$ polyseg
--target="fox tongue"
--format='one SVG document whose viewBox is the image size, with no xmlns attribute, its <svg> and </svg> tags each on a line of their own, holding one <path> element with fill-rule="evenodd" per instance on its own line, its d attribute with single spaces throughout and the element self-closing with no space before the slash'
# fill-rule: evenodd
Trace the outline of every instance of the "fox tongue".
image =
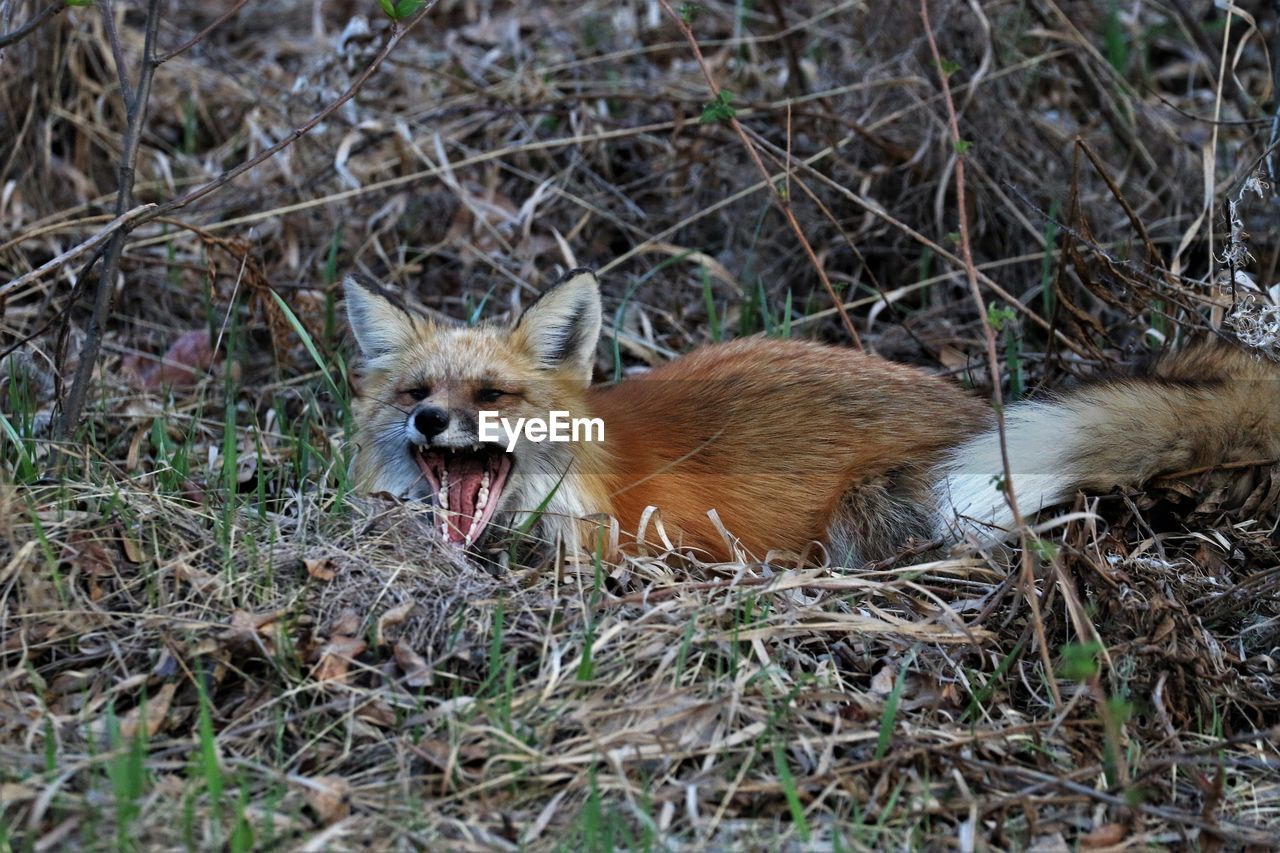
<svg viewBox="0 0 1280 853">
<path fill-rule="evenodd" d="M 464 540 L 475 514 L 486 466 L 480 457 L 462 457 L 449 460 L 447 465 L 448 477 L 448 507 L 452 514 L 450 535 L 458 541 Z"/>
<path fill-rule="evenodd" d="M 506 477 L 511 468 L 511 460 L 498 448 L 486 447 L 478 449 L 422 448 L 415 451 L 419 466 L 425 478 L 436 491 L 435 500 L 438 511 L 436 525 L 442 536 L 451 544 L 466 547 L 477 541 L 484 533 L 502 496 Z"/>
</svg>

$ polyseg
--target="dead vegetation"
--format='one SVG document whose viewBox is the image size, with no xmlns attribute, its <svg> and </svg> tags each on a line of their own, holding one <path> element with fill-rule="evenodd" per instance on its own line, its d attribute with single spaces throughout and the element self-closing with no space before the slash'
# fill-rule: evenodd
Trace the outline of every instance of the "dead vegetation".
<svg viewBox="0 0 1280 853">
<path fill-rule="evenodd" d="M 518 4 L 441 0 L 395 43 L 378 2 L 159 4 L 155 67 L 129 204 L 119 207 L 119 165 L 129 120 L 112 41 L 133 88 L 143 56 L 148 4 L 98 1 L 62 10 L 0 51 L 0 848 L 137 847 L 761 848 L 1270 846 L 1280 829 L 1280 569 L 1275 532 L 1280 471 L 1273 463 L 1161 479 L 1144 493 L 1082 497 L 1032 548 L 1033 588 L 1020 580 L 1017 555 L 957 553 L 931 564 L 910 556 L 862 571 L 800 565 L 781 556 L 711 566 L 666 553 L 613 565 L 518 565 L 496 575 L 438 549 L 415 508 L 353 497 L 346 477 L 348 380 L 337 280 L 347 268 L 374 273 L 412 305 L 458 317 L 495 317 L 518 307 L 567 265 L 601 268 L 608 314 L 598 373 L 603 382 L 713 339 L 760 332 L 850 342 L 850 336 L 778 200 L 789 206 L 865 346 L 990 389 L 982 324 L 995 326 L 1006 399 L 1116 368 L 1225 319 L 1274 352 L 1275 227 L 1271 185 L 1275 14 L 1195 3 L 936 2 L 929 11 L 944 67 L 936 68 L 914 3 L 706 3 L 682 7 L 714 79 L 728 93 L 714 102 L 688 43 L 658 2 Z M 82 419 L 57 441 L 58 413 L 91 336 L 91 303 L 113 238 L 120 250 Z M 954 174 L 965 154 L 968 233 L 986 317 L 972 303 L 960 252 Z M 0 0 L 0 34 L 17 30 L 43 3 Z M 938 71 L 947 73 L 962 140 L 951 140 Z"/>
</svg>

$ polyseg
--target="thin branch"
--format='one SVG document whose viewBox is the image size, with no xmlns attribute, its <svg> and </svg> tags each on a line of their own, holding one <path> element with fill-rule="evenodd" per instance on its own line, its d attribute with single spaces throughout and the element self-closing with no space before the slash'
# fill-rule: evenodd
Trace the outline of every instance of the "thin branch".
<svg viewBox="0 0 1280 853">
<path fill-rule="evenodd" d="M 37 280 L 47 273 L 60 267 L 99 245 L 121 229 L 155 208 L 155 204 L 140 205 L 113 219 L 92 236 L 36 268 L 6 283 L 0 285 L 0 299 L 11 292 Z"/>
<path fill-rule="evenodd" d="M 209 35 L 212 31 L 236 15 L 249 0 L 238 0 L 235 4 L 220 16 L 180 46 L 160 56 L 156 60 L 157 64 L 162 64 L 185 52 Z"/>
<path fill-rule="evenodd" d="M 127 114 L 134 110 L 133 94 L 127 82 L 126 65 L 122 49 L 115 26 L 113 0 L 100 0 L 100 14 L 120 83 L 120 93 Z"/>
<path fill-rule="evenodd" d="M 91 317 L 74 375 L 61 409 L 55 432 L 55 438 L 67 438 L 78 424 L 100 350 L 124 243 L 129 229 L 121 226 L 112 235 L 105 250 L 94 299 Z M 155 68 L 155 41 L 160 15 L 160 0 L 150 0 L 148 5 L 142 61 L 136 87 L 132 94 L 122 149 L 115 214 L 119 217 L 127 213 L 131 204 L 136 171 L 136 164 Z M 125 68 L 117 68 L 123 93 L 128 89 Z"/>
<path fill-rule="evenodd" d="M 8 33 L 0 33 L 0 49 L 5 48 L 22 40 L 36 30 L 48 19 L 62 10 L 66 5 L 65 0 L 54 0 L 56 1 L 40 10 L 27 23 Z"/>
<path fill-rule="evenodd" d="M 292 144 L 330 116 L 355 96 L 409 31 L 435 6 L 438 0 L 431 0 L 403 25 L 396 21 L 387 41 L 369 65 L 338 98 L 323 108 L 302 125 L 296 128 L 281 140 L 243 163 L 177 198 L 161 204 L 152 212 L 141 219 L 134 227 L 155 218 L 182 208 L 213 192 L 259 165 Z"/>
<path fill-rule="evenodd" d="M 291 145 L 353 98 L 410 30 L 435 6 L 438 0 L 430 0 L 404 24 L 395 21 L 387 41 L 368 67 L 353 81 L 346 91 L 277 143 L 230 170 L 174 199 L 152 207 L 116 229 L 106 248 L 94 304 L 94 309 L 79 362 L 58 421 L 55 438 L 68 437 L 78 423 L 89 383 L 101 348 L 101 339 L 124 243 L 131 231 L 143 224 L 187 205 L 214 192 Z M 155 54 L 155 16 L 151 14 L 159 0 L 150 0 L 143 64 L 128 124 L 121 168 L 121 180 L 117 203 L 117 215 L 123 214 L 131 196 L 136 158 L 151 80 L 159 62 Z"/>
<path fill-rule="evenodd" d="M 1032 610 L 1033 620 L 1046 677 L 1056 705 L 1061 705 L 1062 701 L 1053 672 L 1034 582 L 1034 574 L 1025 524 L 1017 504 L 1007 445 L 1003 395 L 995 332 L 988 320 L 970 244 L 965 187 L 965 171 L 966 155 L 959 130 L 958 119 L 948 79 L 931 25 L 928 10 L 928 0 L 920 0 L 920 14 L 935 68 L 938 74 L 948 115 L 950 138 L 955 154 L 954 179 L 958 212 L 961 256 L 968 281 L 971 297 L 978 312 L 983 332 L 992 385 L 992 401 L 996 417 L 1004 487 L 1003 492 L 1016 527 L 1022 536 L 1022 580 L 1025 596 Z"/>
<path fill-rule="evenodd" d="M 729 124 L 738 136 L 757 169 L 763 177 L 773 199 L 777 203 L 799 241 L 839 313 L 845 327 L 856 347 L 862 349 L 861 340 L 844 306 L 843 302 L 836 293 L 822 264 L 806 237 L 793 212 L 789 197 L 779 193 L 772 182 L 771 175 L 763 163 L 755 147 L 736 118 L 732 115 L 727 118 Z M 693 32 L 683 17 L 675 11 L 668 0 L 659 0 L 661 6 L 677 25 L 689 44 L 707 82 L 713 101 L 721 101 L 721 89 L 716 83 Z"/>
</svg>

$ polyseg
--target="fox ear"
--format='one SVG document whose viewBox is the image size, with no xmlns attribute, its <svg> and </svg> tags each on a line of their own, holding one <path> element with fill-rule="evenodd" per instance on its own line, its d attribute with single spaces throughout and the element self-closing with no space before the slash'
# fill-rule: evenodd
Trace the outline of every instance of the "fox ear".
<svg viewBox="0 0 1280 853">
<path fill-rule="evenodd" d="M 548 369 L 571 368 L 587 379 L 591 376 L 595 349 L 602 323 L 602 312 L 597 278 L 590 269 L 574 269 L 534 301 L 521 315 L 512 330 L 513 342 L 531 353 L 541 366 Z"/>
<path fill-rule="evenodd" d="M 363 356 L 368 359 L 375 359 L 391 352 L 402 345 L 413 334 L 414 320 L 409 314 L 396 306 L 382 294 L 376 282 L 360 274 L 349 274 L 344 281 L 345 302 L 349 325 Z"/>
</svg>

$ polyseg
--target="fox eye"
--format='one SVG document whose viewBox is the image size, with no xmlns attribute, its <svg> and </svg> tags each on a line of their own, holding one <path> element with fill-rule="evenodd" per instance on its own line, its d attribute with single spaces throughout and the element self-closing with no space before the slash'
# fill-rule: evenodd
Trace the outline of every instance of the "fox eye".
<svg viewBox="0 0 1280 853">
<path fill-rule="evenodd" d="M 430 396 L 430 389 L 425 387 L 418 387 L 405 390 L 403 393 L 414 401 L 421 401 Z"/>
<path fill-rule="evenodd" d="M 476 400 L 480 403 L 492 403 L 509 393 L 502 390 L 494 388 L 482 388 L 476 392 Z"/>
</svg>

